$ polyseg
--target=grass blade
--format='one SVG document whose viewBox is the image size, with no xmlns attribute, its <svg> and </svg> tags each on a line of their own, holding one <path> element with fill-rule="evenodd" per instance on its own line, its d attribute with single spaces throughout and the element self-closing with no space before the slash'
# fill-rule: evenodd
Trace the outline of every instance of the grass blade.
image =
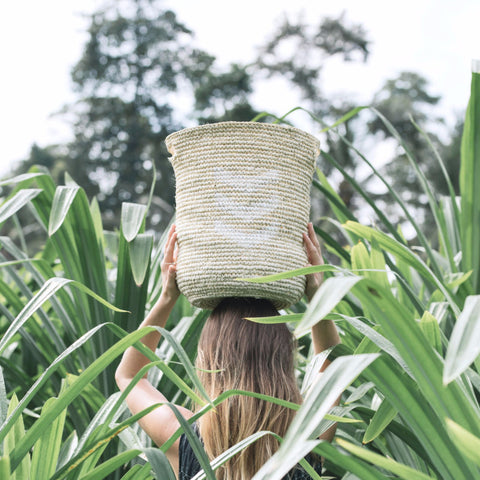
<svg viewBox="0 0 480 480">
<path fill-rule="evenodd" d="M 348 276 L 344 277 L 330 277 L 325 280 L 315 294 L 312 300 L 309 304 L 303 318 L 295 329 L 294 333 L 297 338 L 307 333 L 311 327 L 323 319 L 343 298 L 361 278 L 356 276 Z"/>
<path fill-rule="evenodd" d="M 359 457 L 367 461 L 377 465 L 393 473 L 404 480 L 431 480 L 431 477 L 423 473 L 401 464 L 391 459 L 364 448 L 358 446 L 339 438 L 338 437 L 337 442 L 341 447 Z"/>
<path fill-rule="evenodd" d="M 480 353 L 480 295 L 467 297 L 463 310 L 457 319 L 452 333 L 450 339 L 446 354 L 443 376 L 443 381 L 446 385 L 466 370 L 471 363 L 473 363 Z"/>
<path fill-rule="evenodd" d="M 142 452 L 139 450 L 128 450 L 130 451 L 123 452 L 115 456 L 110 458 L 100 465 L 96 467 L 85 475 L 81 476 L 79 480 L 101 480 L 105 479 L 108 475 L 127 463 L 134 458 L 138 456 Z"/>
<path fill-rule="evenodd" d="M 291 424 L 279 449 L 254 476 L 255 480 L 280 480 L 310 451 L 319 443 L 313 439 L 321 422 L 337 398 L 352 381 L 371 363 L 378 358 L 378 354 L 364 354 L 366 355 L 346 356 L 335 359 L 312 388 L 305 401 L 298 411 Z"/>
<path fill-rule="evenodd" d="M 49 478 L 54 474 L 57 464 L 61 445 L 64 426 L 66 415 L 66 410 L 64 410 L 54 420 L 51 424 L 47 426 L 42 434 L 33 447 L 31 470 L 30 474 L 32 479 L 45 479 Z M 55 398 L 49 398 L 42 408 L 42 414 L 48 410 L 55 402 Z"/>
<path fill-rule="evenodd" d="M 137 286 L 141 286 L 144 281 L 150 264 L 150 260 L 153 244 L 153 236 L 145 233 L 146 234 L 138 234 L 129 244 L 129 254 L 132 272 L 134 280 Z"/>
<path fill-rule="evenodd" d="M 135 343 L 146 334 L 144 330 L 138 330 L 126 336 L 109 349 L 96 360 L 62 392 L 56 400 L 54 405 L 39 418 L 28 431 L 16 444 L 14 449 L 11 454 L 11 460 L 12 468 L 15 469 L 28 452 L 47 426 L 76 398 L 80 395 L 83 389 L 93 380 L 117 357 L 127 348 Z"/>
<path fill-rule="evenodd" d="M 372 441 L 379 436 L 397 415 L 397 410 L 389 403 L 387 399 L 384 399 L 373 417 L 366 430 L 363 438 L 361 442 L 365 444 Z"/>
<path fill-rule="evenodd" d="M 127 242 L 131 242 L 137 235 L 140 231 L 144 222 L 145 217 L 147 209 L 145 205 L 138 204 L 125 202 L 122 206 L 121 218 L 122 232 Z"/>
<path fill-rule="evenodd" d="M 48 280 L 36 295 L 30 300 L 11 325 L 0 341 L 0 353 L 3 352 L 14 335 L 33 314 L 39 308 L 48 300 L 60 289 L 67 285 L 73 286 L 94 298 L 96 300 L 115 311 L 122 311 L 99 296 L 79 282 L 63 278 L 56 277 Z"/>
<path fill-rule="evenodd" d="M 452 439 L 456 445 L 466 456 L 480 467 L 480 439 L 450 419 L 446 418 L 447 429 Z"/>
<path fill-rule="evenodd" d="M 445 297 L 453 311 L 456 315 L 460 313 L 458 306 L 450 293 L 443 283 L 430 269 L 419 256 L 415 255 L 409 248 L 385 234 L 370 227 L 364 226 L 357 223 L 348 222 L 343 226 L 347 229 L 366 239 L 370 242 L 376 241 L 380 247 L 396 256 L 413 268 L 428 281 L 435 285 L 442 293 Z"/>
<path fill-rule="evenodd" d="M 472 73 L 470 98 L 467 109 L 461 145 L 461 161 L 460 176 L 461 210 L 460 219 L 462 246 L 462 259 L 463 271 L 473 271 L 472 279 L 473 293 L 480 293 L 480 208 L 480 190 L 477 184 L 480 177 L 480 136 L 479 132 L 480 126 L 480 72 L 477 70 Z"/>
<path fill-rule="evenodd" d="M 0 208 L 0 224 L 5 221 L 21 209 L 25 205 L 30 201 L 40 194 L 43 191 L 39 189 L 23 189 L 18 191 L 14 196 L 2 204 Z"/>
<path fill-rule="evenodd" d="M 22 416 L 19 416 L 14 423 L 12 428 L 5 437 L 3 445 L 3 451 L 4 455 L 10 455 L 10 461 L 12 473 L 11 476 L 5 477 L 14 480 L 21 480 L 29 478 L 31 462 L 30 456 L 27 452 L 23 457 L 20 462 L 16 463 L 12 461 L 12 453 L 17 445 L 25 435 L 25 429 Z M 14 393 L 10 400 L 9 408 L 7 414 L 10 415 L 18 405 L 18 400 L 16 394 Z"/>
<path fill-rule="evenodd" d="M 440 418 L 449 417 L 463 425 L 469 425 L 474 432 L 480 432 L 480 418 L 470 399 L 465 394 L 457 382 L 453 382 L 446 386 L 442 383 L 443 364 L 437 353 L 430 346 L 417 322 L 409 316 L 402 305 L 374 283 L 366 279 L 355 286 L 353 292 L 368 309 L 373 319 L 382 327 L 385 337 L 392 342 L 407 365 L 425 397 L 435 410 Z"/>
<path fill-rule="evenodd" d="M 48 228 L 48 235 L 50 236 L 54 234 L 62 224 L 65 219 L 74 200 L 78 192 L 80 187 L 76 187 L 58 186 L 55 192 L 51 209 Z"/>
<path fill-rule="evenodd" d="M 160 449 L 153 448 L 149 448 L 144 450 L 146 456 L 157 479 L 168 480 L 176 480 L 176 477 L 171 465 L 166 456 Z"/>
</svg>

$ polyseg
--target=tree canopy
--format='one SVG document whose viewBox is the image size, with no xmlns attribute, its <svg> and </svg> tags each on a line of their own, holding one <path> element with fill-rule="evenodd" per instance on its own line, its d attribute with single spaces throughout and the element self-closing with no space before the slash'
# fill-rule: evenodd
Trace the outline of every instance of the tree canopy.
<svg viewBox="0 0 480 480">
<path fill-rule="evenodd" d="M 47 147 L 42 155 L 47 156 L 57 152 L 57 160 L 85 190 L 90 197 L 97 196 L 107 226 L 115 225 L 121 203 L 125 201 L 146 201 L 153 178 L 153 167 L 157 171 L 151 220 L 153 224 L 166 223 L 173 213 L 174 195 L 173 175 L 163 141 L 168 134 L 190 124 L 230 120 L 250 120 L 266 107 L 261 104 L 257 110 L 251 102 L 255 81 L 266 76 L 282 75 L 301 95 L 313 111 L 328 111 L 329 105 L 321 90 L 322 64 L 333 55 L 341 55 L 347 61 L 367 58 L 369 43 L 361 26 L 348 24 L 344 17 L 324 19 L 316 26 L 308 26 L 300 20 L 293 22 L 286 19 L 259 50 L 260 54 L 247 65 L 233 64 L 219 68 L 213 55 L 196 47 L 191 30 L 179 20 L 174 12 L 164 8 L 161 0 L 122 0 L 107 4 L 91 16 L 88 38 L 81 57 L 72 70 L 72 79 L 78 100 L 72 105 L 66 106 L 64 113 L 72 120 L 74 140 L 61 148 Z M 285 58 L 280 53 L 282 43 L 296 41 L 295 54 Z M 40 155 L 36 148 L 21 170 Z"/>
<path fill-rule="evenodd" d="M 191 30 L 170 9 L 165 9 L 161 0 L 120 0 L 106 4 L 91 16 L 87 39 L 81 57 L 72 70 L 72 79 L 77 98 L 76 102 L 65 107 L 63 114 L 72 122 L 73 140 L 66 145 L 33 146 L 30 157 L 18 167 L 19 174 L 36 162 L 50 169 L 56 179 L 65 170 L 85 189 L 89 197 L 98 199 L 106 228 L 116 225 L 122 201 L 146 203 L 153 182 L 154 194 L 149 221 L 154 228 L 165 226 L 174 213 L 174 179 L 164 142 L 167 135 L 186 126 L 217 121 L 233 120 L 248 121 L 265 109 L 274 115 L 282 114 L 252 100 L 257 83 L 277 76 L 297 92 L 304 108 L 328 122 L 333 122 L 357 105 L 344 96 L 328 97 L 322 89 L 323 68 L 330 59 L 338 57 L 345 62 L 367 62 L 371 45 L 364 26 L 348 21 L 345 15 L 321 19 L 316 23 L 307 23 L 300 17 L 295 20 L 286 17 L 258 48 L 256 58 L 245 64 L 236 63 L 219 67 L 214 55 L 197 47 Z M 411 122 L 410 115 L 433 135 L 435 119 L 429 109 L 439 102 L 439 97 L 429 93 L 427 80 L 414 72 L 402 72 L 395 78 L 388 80 L 371 102 L 387 117 L 419 157 L 419 162 L 433 169 L 423 136 Z M 359 161 L 348 145 L 361 132 L 359 118 L 353 118 L 337 128 L 347 142 L 333 135 L 327 136 L 322 147 L 353 174 L 359 167 Z M 387 169 L 395 186 L 419 190 L 410 173 L 408 163 L 398 151 Z M 383 141 L 390 135 L 380 118 L 373 118 L 368 124 L 368 132 Z M 342 180 L 337 189 L 349 208 L 357 208 L 349 183 Z M 434 135 L 435 144 L 446 152 L 450 149 L 454 162 L 458 143 L 453 134 L 449 146 L 445 145 Z M 328 176 L 330 168 L 326 162 L 320 165 Z"/>
</svg>

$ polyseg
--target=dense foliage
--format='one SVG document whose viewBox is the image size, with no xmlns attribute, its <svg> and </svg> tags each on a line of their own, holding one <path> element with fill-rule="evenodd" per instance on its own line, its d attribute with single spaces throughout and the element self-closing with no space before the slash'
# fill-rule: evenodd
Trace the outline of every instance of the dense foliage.
<svg viewBox="0 0 480 480">
<path fill-rule="evenodd" d="M 312 448 L 327 459 L 329 471 L 344 479 L 442 479 L 477 478 L 480 473 L 480 381 L 478 356 L 480 352 L 480 195 L 474 181 L 479 178 L 478 125 L 480 121 L 480 74 L 474 73 L 462 142 L 459 197 L 447 176 L 443 176 L 450 194 L 439 196 L 415 162 L 415 155 L 386 118 L 377 113 L 385 129 L 396 138 L 425 192 L 436 227 L 439 248 L 434 248 L 397 193 L 375 170 L 415 231 L 418 245 L 412 247 L 379 207 L 329 153 L 322 154 L 350 182 L 370 207 L 377 226 L 359 224 L 320 171 L 313 185 L 331 205 L 334 216 L 316 225 L 323 239 L 329 264 L 321 267 L 327 278 L 308 307 L 302 302 L 281 318 L 291 323 L 300 341 L 298 376 L 307 395 L 279 451 L 254 479 L 278 479 Z M 17 212 L 29 206 L 37 223 L 48 233 L 48 239 L 33 259 L 25 252 L 21 228 L 19 246 L 6 237 L 0 237 L 0 364 L 0 477 L 19 479 L 173 478 L 162 449 L 153 448 L 126 412 L 123 399 L 113 386 L 113 365 L 127 346 L 135 344 L 145 332 L 134 331 L 140 320 L 159 294 L 159 263 L 163 241 L 144 231 L 148 205 L 123 203 L 119 231 L 104 231 L 97 201 L 88 202 L 84 190 L 67 177 L 66 185 L 56 186 L 47 171 L 36 168 L 1 184 L 12 189 L 0 207 L 0 222 L 14 222 Z M 195 352 L 197 334 L 207 313 L 192 308 L 183 298 L 166 327 L 173 333 L 165 336 L 156 355 L 142 348 L 151 360 L 150 376 L 174 404 L 197 402 L 205 407 L 198 415 L 237 392 L 228 392 L 216 399 L 201 398 L 195 391 L 198 380 L 191 362 Z M 312 357 L 308 327 L 324 318 L 334 318 L 341 332 L 342 344 L 329 353 L 336 358 L 317 384 L 310 385 L 311 372 L 325 356 Z M 317 441 L 317 436 L 335 420 L 340 423 L 334 444 Z M 217 461 L 211 465 L 200 455 L 206 478 L 213 479 Z M 344 238 L 341 243 L 328 234 L 325 224 L 334 224 Z M 333 399 L 343 392 L 341 405 L 328 415 Z M 240 445 L 228 453 L 232 455 L 245 446 Z"/>
</svg>

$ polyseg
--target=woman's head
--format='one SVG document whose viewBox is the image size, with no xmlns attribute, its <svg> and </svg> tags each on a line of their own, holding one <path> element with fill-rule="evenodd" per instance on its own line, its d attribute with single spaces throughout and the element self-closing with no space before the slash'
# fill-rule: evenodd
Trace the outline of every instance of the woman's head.
<svg viewBox="0 0 480 480">
<path fill-rule="evenodd" d="M 269 301 L 249 298 L 230 298 L 222 301 L 208 318 L 201 334 L 198 347 L 197 365 L 202 382 L 211 398 L 215 398 L 226 390 L 235 389 L 256 392 L 299 404 L 301 400 L 294 373 L 294 362 L 295 342 L 292 334 L 285 324 L 261 324 L 245 319 L 253 317 L 276 316 L 278 312 Z M 216 410 L 204 415 L 199 422 L 201 435 L 207 452 L 213 458 L 241 440 L 258 431 L 269 430 L 283 437 L 293 417 L 294 411 L 262 400 L 242 395 L 236 395 L 219 405 Z M 224 479 L 249 479 L 278 447 L 278 443 L 271 435 L 262 438 L 226 465 L 217 477 Z"/>
</svg>

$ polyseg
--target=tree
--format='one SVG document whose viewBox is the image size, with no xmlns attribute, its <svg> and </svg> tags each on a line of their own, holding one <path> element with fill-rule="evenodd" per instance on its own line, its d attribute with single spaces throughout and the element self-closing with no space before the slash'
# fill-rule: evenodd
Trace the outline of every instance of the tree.
<svg viewBox="0 0 480 480">
<path fill-rule="evenodd" d="M 144 0 L 114 2 L 92 16 L 88 39 L 81 58 L 72 71 L 72 78 L 80 100 L 68 109 L 74 116 L 74 140 L 68 146 L 69 169 L 90 196 L 96 195 L 102 209 L 108 215 L 106 223 L 117 223 L 114 219 L 118 214 L 121 203 L 125 201 L 145 201 L 153 179 L 153 168 L 155 164 L 158 174 L 154 190 L 160 200 L 153 212 L 153 223 L 158 223 L 165 215 L 170 218 L 173 199 L 172 176 L 163 141 L 168 134 L 181 125 L 175 122 L 169 98 L 185 78 L 185 67 L 201 55 L 190 46 L 191 31 L 178 21 L 174 13 L 168 10 L 159 12 L 154 2 Z"/>
<path fill-rule="evenodd" d="M 262 48 L 256 62 L 256 68 L 268 78 L 278 75 L 285 79 L 299 90 L 307 108 L 317 115 L 331 117 L 333 107 L 338 110 L 340 105 L 333 106 L 332 102 L 322 93 L 321 76 L 323 67 L 328 60 L 339 55 L 345 62 L 356 61 L 364 61 L 368 59 L 370 43 L 366 32 L 360 24 L 348 24 L 344 13 L 337 17 L 325 17 L 316 25 L 308 25 L 300 18 L 295 23 L 286 18 Z M 342 110 L 349 107 L 343 105 Z"/>
<path fill-rule="evenodd" d="M 316 27 L 285 21 L 261 50 L 259 57 L 247 65 L 233 64 L 224 69 L 216 68 L 214 56 L 194 47 L 191 31 L 179 21 L 172 11 L 163 9 L 161 0 L 123 0 L 111 3 L 92 15 L 88 35 L 82 56 L 73 69 L 72 77 L 79 101 L 64 110 L 73 120 L 74 140 L 64 147 L 67 152 L 58 159 L 69 173 L 86 191 L 89 197 L 98 196 L 106 228 L 116 225 L 121 203 L 125 201 L 146 202 L 153 176 L 153 165 L 158 172 L 150 218 L 153 226 L 167 223 L 173 213 L 174 193 L 173 173 L 163 141 L 168 134 L 188 124 L 230 120 L 250 120 L 259 113 L 251 104 L 250 98 L 257 81 L 266 76 L 281 75 L 306 99 L 306 106 L 315 113 L 330 112 L 331 118 L 351 107 L 347 104 L 333 106 L 321 91 L 321 71 L 323 63 L 332 55 L 343 55 L 344 60 L 351 61 L 355 58 L 367 59 L 368 41 L 362 28 L 357 25 L 348 25 L 343 16 L 336 19 L 325 19 Z M 281 45 L 291 42 L 297 53 L 286 59 L 280 55 Z M 181 113 L 187 100 L 189 115 Z M 266 110 L 267 106 L 260 105 L 260 110 Z"/>
<path fill-rule="evenodd" d="M 458 187 L 459 145 L 462 128 L 461 122 L 456 125 L 452 131 L 448 133 L 448 143 L 442 141 L 439 134 L 439 127 L 445 127 L 444 121 L 435 115 L 434 108 L 441 98 L 430 93 L 427 79 L 415 72 L 402 72 L 396 77 L 386 81 L 384 85 L 374 97 L 372 104 L 385 116 L 401 136 L 406 147 L 419 167 L 425 174 L 436 192 L 443 194 L 448 193 L 445 181 L 438 162 L 424 134 L 426 134 L 443 159 L 448 172 L 457 174 L 450 176 Z M 427 230 L 431 230 L 432 217 L 428 213 L 427 199 L 411 164 L 402 146 L 398 144 L 392 157 L 382 170 L 393 187 L 424 223 Z M 392 138 L 392 134 L 381 118 L 376 115 L 368 124 L 368 131 L 384 140 Z M 390 201 L 386 196 L 381 196 L 388 209 Z M 392 213 L 400 218 L 403 217 L 396 208 Z M 420 131 L 415 124 L 421 127 Z"/>
</svg>

